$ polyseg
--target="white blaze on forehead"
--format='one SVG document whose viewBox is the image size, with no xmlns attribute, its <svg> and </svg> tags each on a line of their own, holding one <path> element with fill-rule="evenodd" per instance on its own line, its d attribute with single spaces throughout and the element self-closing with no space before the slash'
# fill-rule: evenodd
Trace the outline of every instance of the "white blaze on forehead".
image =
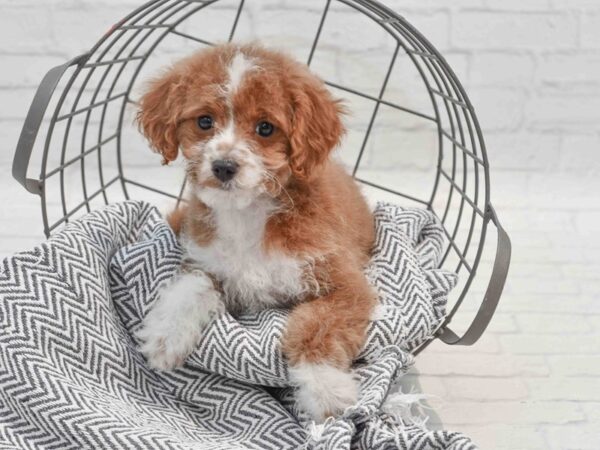
<svg viewBox="0 0 600 450">
<path fill-rule="evenodd" d="M 247 148 L 247 144 L 242 141 L 240 137 L 236 135 L 236 124 L 233 112 L 233 105 L 232 98 L 236 91 L 242 83 L 246 73 L 256 68 L 252 58 L 248 57 L 241 52 L 237 52 L 230 61 L 228 68 L 228 79 L 226 83 L 221 86 L 222 91 L 226 98 L 226 103 L 229 109 L 229 116 L 224 123 L 220 124 L 222 129 L 207 143 L 207 148 L 212 159 L 218 159 L 223 157 L 235 147 L 240 145 Z"/>
<path fill-rule="evenodd" d="M 234 121 L 231 118 L 227 124 L 226 124 L 225 128 L 218 133 L 213 140 L 216 145 L 233 147 L 236 144 L 235 125 Z"/>
<path fill-rule="evenodd" d="M 204 157 L 197 171 L 200 181 L 212 177 L 212 162 L 222 159 L 230 159 L 238 163 L 240 169 L 231 183 L 235 189 L 234 191 L 210 188 L 202 189 L 198 194 L 201 199 L 211 207 L 226 207 L 230 204 L 236 208 L 247 207 L 262 191 L 261 183 L 264 172 L 264 168 L 261 158 L 253 152 L 251 144 L 245 140 L 243 136 L 236 133 L 236 120 L 234 116 L 232 97 L 242 84 L 247 73 L 258 68 L 253 59 L 238 51 L 229 63 L 228 70 L 228 80 L 221 87 L 229 112 L 228 117 L 223 122 L 218 124 L 217 131 L 213 137 L 203 144 L 199 150 L 203 153 Z"/>
<path fill-rule="evenodd" d="M 253 60 L 242 53 L 237 52 L 231 61 L 228 70 L 228 75 L 229 79 L 225 90 L 231 95 L 239 88 L 247 72 L 254 70 L 256 67 Z"/>
</svg>

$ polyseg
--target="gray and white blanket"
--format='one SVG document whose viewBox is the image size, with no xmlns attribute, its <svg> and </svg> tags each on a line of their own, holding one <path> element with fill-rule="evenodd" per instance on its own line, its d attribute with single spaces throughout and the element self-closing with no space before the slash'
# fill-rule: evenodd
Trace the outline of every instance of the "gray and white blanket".
<svg viewBox="0 0 600 450">
<path fill-rule="evenodd" d="M 361 382 L 360 401 L 340 417 L 315 426 L 295 411 L 286 363 L 278 344 L 286 321 L 286 310 L 271 310 L 235 318 L 225 315 L 211 322 L 199 347 L 181 369 L 159 373 L 148 368 L 133 336 L 160 289 L 178 270 L 182 252 L 174 235 L 155 207 L 139 202 L 124 202 L 88 214 L 34 249 L 3 260 L 0 266 L 0 448 L 153 448 L 236 449 L 475 449 L 474 444 L 462 434 L 444 431 L 429 431 L 406 415 L 396 413 L 386 400 L 393 384 L 407 371 L 413 361 L 409 351 L 429 336 L 443 317 L 447 294 L 457 281 L 454 274 L 436 268 L 443 244 L 441 229 L 429 212 L 381 204 L 376 208 L 377 242 L 369 275 L 381 294 L 380 304 L 373 318 L 368 341 L 354 369 Z"/>
</svg>

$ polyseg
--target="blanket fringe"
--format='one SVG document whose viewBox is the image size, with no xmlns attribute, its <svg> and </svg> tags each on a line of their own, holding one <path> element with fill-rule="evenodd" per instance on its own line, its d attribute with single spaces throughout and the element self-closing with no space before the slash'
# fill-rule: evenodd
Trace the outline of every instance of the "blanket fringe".
<svg viewBox="0 0 600 450">
<path fill-rule="evenodd" d="M 399 422 L 408 425 L 413 425 L 418 427 L 424 429 L 429 418 L 424 410 L 431 408 L 421 403 L 434 396 L 421 393 L 412 392 L 406 393 L 399 391 L 394 393 L 390 394 L 382 406 L 381 410 L 395 419 Z"/>
<path fill-rule="evenodd" d="M 310 437 L 313 441 L 319 441 L 321 438 L 324 431 L 326 427 L 334 421 L 334 417 L 329 417 L 322 423 L 318 423 L 311 421 L 309 425 L 307 430 Z"/>
</svg>

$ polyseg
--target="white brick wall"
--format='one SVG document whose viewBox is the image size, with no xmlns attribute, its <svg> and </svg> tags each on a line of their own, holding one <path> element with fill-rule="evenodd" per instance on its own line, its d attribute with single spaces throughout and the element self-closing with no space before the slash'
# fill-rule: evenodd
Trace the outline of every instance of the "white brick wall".
<svg viewBox="0 0 600 450">
<path fill-rule="evenodd" d="M 410 20 L 443 52 L 465 86 L 477 110 L 486 137 L 492 169 L 492 198 L 515 246 L 511 276 L 500 309 L 486 336 L 474 348 L 454 349 L 436 343 L 417 359 L 417 367 L 424 390 L 443 399 L 436 403 L 442 422 L 473 435 L 483 448 L 540 448 L 565 449 L 596 448 L 600 439 L 600 353 L 598 348 L 600 320 L 600 240 L 597 232 L 600 215 L 600 0 L 381 0 Z M 25 248 L 40 239 L 38 201 L 11 181 L 10 166 L 17 136 L 35 88 L 47 69 L 89 48 L 118 19 L 143 0 L 0 0 L 0 177 L 0 256 Z M 249 31 L 263 25 L 267 33 L 277 33 L 275 23 L 293 14 L 302 27 L 313 30 L 315 25 L 308 22 L 323 0 L 248 0 L 254 14 L 240 26 Z M 345 63 L 332 52 L 322 68 L 355 84 L 368 83 L 381 62 L 369 50 L 390 45 L 386 37 L 376 34 L 367 39 L 348 41 L 354 52 L 370 58 L 362 70 L 347 74 Z M 422 156 L 411 165 L 396 155 L 373 162 L 376 169 L 393 162 L 391 169 L 408 176 L 408 171 L 421 170 L 430 159 Z M 360 28 L 362 22 L 353 16 L 344 26 Z M 359 113 L 356 122 L 365 123 Z"/>
</svg>

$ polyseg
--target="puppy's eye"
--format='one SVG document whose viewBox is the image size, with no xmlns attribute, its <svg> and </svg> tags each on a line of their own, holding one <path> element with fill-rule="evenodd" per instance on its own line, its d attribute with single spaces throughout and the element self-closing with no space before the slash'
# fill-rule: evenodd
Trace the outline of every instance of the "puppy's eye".
<svg viewBox="0 0 600 450">
<path fill-rule="evenodd" d="M 273 134 L 274 130 L 274 126 L 270 123 L 265 121 L 262 121 L 257 124 L 256 129 L 256 133 L 262 137 L 268 137 Z"/>
<path fill-rule="evenodd" d="M 212 128 L 214 125 L 213 117 L 206 115 L 198 118 L 197 121 L 199 127 L 204 130 L 208 130 Z"/>
</svg>

